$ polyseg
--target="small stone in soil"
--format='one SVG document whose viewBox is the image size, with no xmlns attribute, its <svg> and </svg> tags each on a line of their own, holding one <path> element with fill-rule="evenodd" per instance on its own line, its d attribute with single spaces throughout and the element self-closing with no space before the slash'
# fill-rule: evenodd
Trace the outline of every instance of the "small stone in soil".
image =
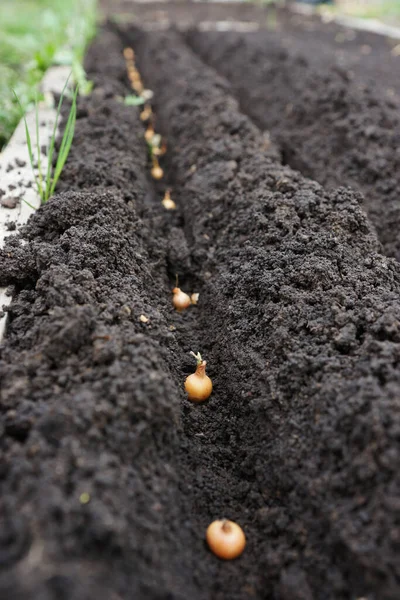
<svg viewBox="0 0 400 600">
<path fill-rule="evenodd" d="M 12 209 L 16 207 L 19 202 L 20 198 L 18 197 L 5 197 L 0 200 L 0 205 L 4 207 L 5 208 Z"/>
</svg>

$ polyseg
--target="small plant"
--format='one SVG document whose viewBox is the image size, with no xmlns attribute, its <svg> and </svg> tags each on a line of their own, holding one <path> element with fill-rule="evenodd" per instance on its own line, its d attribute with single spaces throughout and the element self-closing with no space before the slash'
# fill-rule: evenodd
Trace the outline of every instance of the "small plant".
<svg viewBox="0 0 400 600">
<path fill-rule="evenodd" d="M 128 95 L 124 97 L 124 104 L 127 106 L 138 106 L 144 104 L 145 100 L 140 96 Z"/>
<path fill-rule="evenodd" d="M 35 158 L 32 145 L 32 140 L 22 106 L 18 97 L 14 91 L 15 97 L 20 108 L 21 113 L 24 120 L 26 139 L 30 161 L 37 189 L 38 194 L 41 200 L 41 204 L 45 204 L 53 194 L 69 154 L 74 135 L 76 119 L 76 103 L 78 91 L 78 85 L 72 94 L 72 102 L 59 150 L 55 166 L 53 166 L 53 159 L 58 126 L 62 105 L 66 94 L 69 78 L 68 78 L 62 91 L 58 105 L 54 126 L 47 153 L 47 169 L 44 174 L 42 170 L 41 147 L 39 132 L 39 122 L 38 99 L 36 98 L 35 106 L 36 114 L 35 122 L 36 142 L 37 174 L 35 168 Z"/>
<path fill-rule="evenodd" d="M 212 389 L 212 380 L 205 374 L 206 361 L 203 361 L 200 353 L 195 354 L 191 351 L 191 355 L 196 359 L 197 363 L 196 371 L 185 379 L 185 389 L 188 394 L 188 399 L 194 402 L 201 402 L 206 400 L 211 395 Z"/>
<path fill-rule="evenodd" d="M 226 560 L 231 560 L 236 558 L 241 555 L 244 550 L 246 543 L 245 535 L 241 527 L 235 522 L 225 519 L 212 522 L 207 529 L 206 536 L 206 540 L 209 547 L 214 554 L 220 558 Z"/>
</svg>

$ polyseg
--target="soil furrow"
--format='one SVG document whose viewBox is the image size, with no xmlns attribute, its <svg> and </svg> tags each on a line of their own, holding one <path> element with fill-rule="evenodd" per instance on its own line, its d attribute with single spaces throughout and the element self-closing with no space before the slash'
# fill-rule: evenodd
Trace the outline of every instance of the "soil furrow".
<svg viewBox="0 0 400 600">
<path fill-rule="evenodd" d="M 397 99 L 385 99 L 382 93 L 382 85 L 375 86 L 354 75 L 350 67 L 340 66 L 332 51 L 330 65 L 325 55 L 321 60 L 303 54 L 304 48 L 293 39 L 274 32 L 262 32 L 253 34 L 193 32 L 188 33 L 188 42 L 204 59 L 230 81 L 243 109 L 260 128 L 269 130 L 281 149 L 285 162 L 291 167 L 316 180 L 329 189 L 347 185 L 365 195 L 365 207 L 382 243 L 385 254 L 400 260 L 400 208 L 397 191 L 400 185 L 400 156 L 398 150 L 400 135 L 399 104 Z"/>
<path fill-rule="evenodd" d="M 359 202 L 359 194 L 343 189 L 331 193 L 277 162 L 275 150 L 265 151 L 266 140 L 241 112 L 232 96 L 228 83 L 199 61 L 174 33 L 147 34 L 131 33 L 146 82 L 154 91 L 160 128 L 168 136 L 170 165 L 181 201 L 186 236 L 204 286 L 198 321 L 205 332 L 204 351 L 214 369 L 215 393 L 206 407 L 185 407 L 182 446 L 182 490 L 192 509 L 193 523 L 200 533 L 211 518 L 225 515 L 242 523 L 249 536 L 249 548 L 237 564 L 219 566 L 210 555 L 199 561 L 200 543 L 193 540 L 196 579 L 212 598 L 274 597 L 281 598 L 346 598 L 363 595 L 394 599 L 399 591 L 395 528 L 397 523 L 395 497 L 399 482 L 392 459 L 398 459 L 399 410 L 396 398 L 400 383 L 397 367 L 399 348 L 399 266 L 376 252 L 380 245 Z"/>
</svg>

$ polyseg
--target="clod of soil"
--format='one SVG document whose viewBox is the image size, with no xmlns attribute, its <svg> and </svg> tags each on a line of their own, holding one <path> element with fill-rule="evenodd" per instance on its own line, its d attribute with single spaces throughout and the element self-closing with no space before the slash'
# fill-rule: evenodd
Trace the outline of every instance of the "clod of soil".
<svg viewBox="0 0 400 600">
<path fill-rule="evenodd" d="M 7 197 L 2 197 L 0 200 L 0 205 L 6 208 L 11 209 L 15 208 L 19 202 L 21 198 L 15 197 L 5 196 Z"/>
</svg>

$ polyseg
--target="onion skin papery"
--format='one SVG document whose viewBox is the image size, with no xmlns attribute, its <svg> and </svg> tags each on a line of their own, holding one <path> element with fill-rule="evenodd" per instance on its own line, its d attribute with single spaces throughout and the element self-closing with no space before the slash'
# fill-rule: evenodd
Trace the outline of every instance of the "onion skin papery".
<svg viewBox="0 0 400 600">
<path fill-rule="evenodd" d="M 146 141 L 150 144 L 155 134 L 154 128 L 150 125 L 145 132 L 144 136 Z"/>
<path fill-rule="evenodd" d="M 211 379 L 205 374 L 206 361 L 202 361 L 200 356 L 195 373 L 188 376 L 185 381 L 185 389 L 188 395 L 188 399 L 193 402 L 202 402 L 208 399 L 212 392 L 212 388 L 213 388 Z"/>
<path fill-rule="evenodd" d="M 191 305 L 191 300 L 188 294 L 187 294 L 177 287 L 176 287 L 172 290 L 173 296 L 173 304 L 175 308 L 178 312 L 181 312 L 187 308 Z"/>
<path fill-rule="evenodd" d="M 162 178 L 164 173 L 161 167 L 157 165 L 156 165 L 152 167 L 151 173 L 152 177 L 157 180 L 163 179 Z"/>
<path fill-rule="evenodd" d="M 224 519 L 212 522 L 207 529 L 206 536 L 207 543 L 210 549 L 215 555 L 224 560 L 231 560 L 237 558 L 243 553 L 246 543 L 245 535 L 241 527 L 235 522 Z"/>
</svg>

